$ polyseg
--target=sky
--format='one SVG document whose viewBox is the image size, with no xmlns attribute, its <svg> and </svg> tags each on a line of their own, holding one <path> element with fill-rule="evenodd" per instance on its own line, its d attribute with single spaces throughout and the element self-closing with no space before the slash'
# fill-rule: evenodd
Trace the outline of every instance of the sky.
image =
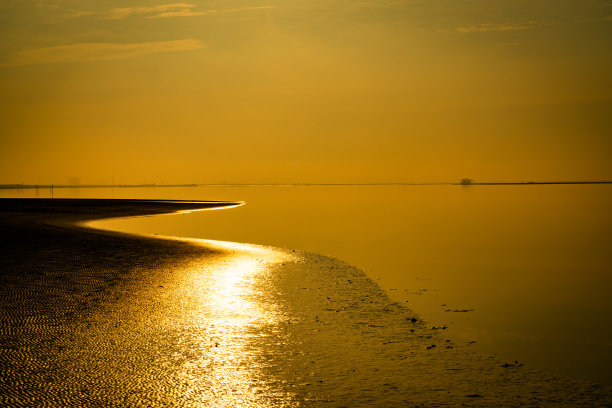
<svg viewBox="0 0 612 408">
<path fill-rule="evenodd" d="M 0 6 L 0 183 L 64 184 L 77 179 L 86 184 L 137 183 L 445 182 L 468 178 L 485 181 L 612 180 L 612 0 L 249 0 L 212 1 L 132 0 L 2 0 Z"/>
</svg>

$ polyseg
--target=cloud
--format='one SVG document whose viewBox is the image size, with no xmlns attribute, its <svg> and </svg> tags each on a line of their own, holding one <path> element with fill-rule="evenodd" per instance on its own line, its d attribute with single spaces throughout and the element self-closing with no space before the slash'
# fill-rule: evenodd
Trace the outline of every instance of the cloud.
<svg viewBox="0 0 612 408">
<path fill-rule="evenodd" d="M 89 16 L 96 16 L 99 18 L 110 20 L 123 20 L 132 17 L 137 17 L 149 19 L 158 19 L 176 17 L 183 17 L 202 16 L 215 13 L 227 13 L 250 10 L 258 10 L 275 8 L 275 6 L 248 6 L 236 8 L 216 10 L 216 9 L 201 11 L 193 10 L 197 6 L 190 3 L 173 3 L 148 7 L 127 7 L 117 8 L 101 12 L 94 12 L 78 10 L 71 10 L 64 14 L 64 18 L 75 18 Z"/>
<path fill-rule="evenodd" d="M 138 15 L 150 18 L 159 18 L 179 16 L 188 16 L 205 15 L 205 12 L 198 12 L 191 9 L 197 7 L 193 4 L 187 3 L 171 3 L 173 4 L 168 4 L 149 7 L 139 7 L 117 8 L 113 9 L 106 13 L 105 19 L 124 19 L 134 15 Z"/>
<path fill-rule="evenodd" d="M 128 58 L 141 56 L 150 54 L 189 51 L 204 48 L 204 46 L 199 40 L 193 39 L 183 39 L 185 40 L 163 41 L 136 43 L 112 43 L 92 42 L 42 48 L 19 51 L 10 61 L 0 64 L 0 66 L 10 66 L 40 64 L 72 62 L 90 61 L 111 60 Z"/>
<path fill-rule="evenodd" d="M 271 9 L 276 8 L 276 6 L 244 6 L 246 7 L 234 8 L 230 9 L 218 10 L 218 12 L 223 13 L 228 13 L 240 11 L 250 10 L 254 10 Z"/>
<path fill-rule="evenodd" d="M 84 17 L 94 15 L 95 13 L 90 11 L 78 10 L 70 10 L 64 14 L 64 18 L 70 19 Z"/>
<path fill-rule="evenodd" d="M 168 11 L 161 13 L 149 16 L 146 17 L 149 18 L 164 18 L 177 17 L 181 17 L 200 16 L 208 14 L 207 12 L 200 12 L 184 9 L 185 10 Z"/>
<path fill-rule="evenodd" d="M 454 29 L 439 29 L 438 31 L 446 33 L 456 33 L 467 34 L 474 33 L 493 32 L 516 31 L 520 31 L 532 29 L 536 27 L 536 21 L 530 21 L 526 23 L 507 23 L 503 24 L 495 23 L 484 23 L 476 25 L 464 26 L 460 26 Z"/>
</svg>

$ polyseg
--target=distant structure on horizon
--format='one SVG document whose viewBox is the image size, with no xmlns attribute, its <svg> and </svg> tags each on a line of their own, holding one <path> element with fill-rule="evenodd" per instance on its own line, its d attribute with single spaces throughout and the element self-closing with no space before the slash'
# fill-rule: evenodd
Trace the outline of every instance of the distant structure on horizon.
<svg viewBox="0 0 612 408">
<path fill-rule="evenodd" d="M 460 185 L 471 185 L 473 182 L 473 180 L 468 178 L 464 178 L 462 179 L 461 180 Z"/>
</svg>

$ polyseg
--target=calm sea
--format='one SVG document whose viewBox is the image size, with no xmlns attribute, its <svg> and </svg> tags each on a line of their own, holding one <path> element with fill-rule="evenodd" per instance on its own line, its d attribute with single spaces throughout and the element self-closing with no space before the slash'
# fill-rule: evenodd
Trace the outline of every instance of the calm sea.
<svg viewBox="0 0 612 408">
<path fill-rule="evenodd" d="M 232 200 L 245 201 L 245 205 L 237 208 L 172 215 L 104 221 L 105 227 L 128 231 L 270 245 L 314 252 L 338 258 L 361 268 L 393 299 L 418 313 L 433 326 L 448 326 L 447 335 L 457 341 L 472 342 L 482 353 L 495 354 L 552 372 L 612 384 L 612 189 L 612 185 L 444 186 L 249 186 L 68 189 L 55 189 L 54 197 Z M 49 190 L 0 190 L 2 197 L 49 197 Z"/>
</svg>

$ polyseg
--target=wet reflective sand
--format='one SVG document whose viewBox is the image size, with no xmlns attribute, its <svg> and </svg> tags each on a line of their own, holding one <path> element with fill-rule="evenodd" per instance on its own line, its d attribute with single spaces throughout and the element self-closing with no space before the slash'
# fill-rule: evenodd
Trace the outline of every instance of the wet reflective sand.
<svg viewBox="0 0 612 408">
<path fill-rule="evenodd" d="M 0 343 L 0 395 L 5 406 L 60 406 L 311 407 L 448 406 L 605 406 L 612 403 L 611 388 L 557 377 L 472 352 L 470 344 L 447 341 L 442 328 L 432 328 L 399 304 L 393 302 L 362 271 L 332 258 L 288 250 L 227 242 L 133 236 L 40 223 L 45 213 L 23 216 L 16 222 L 13 214 L 1 213 L 3 235 Z"/>
</svg>

